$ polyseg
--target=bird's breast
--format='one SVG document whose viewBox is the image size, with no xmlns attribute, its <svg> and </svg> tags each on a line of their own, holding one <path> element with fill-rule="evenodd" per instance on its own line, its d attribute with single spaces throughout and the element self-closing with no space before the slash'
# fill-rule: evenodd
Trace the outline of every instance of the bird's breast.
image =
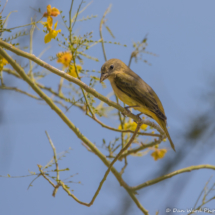
<svg viewBox="0 0 215 215">
<path fill-rule="evenodd" d="M 137 103 L 136 101 L 132 99 L 133 98 L 129 96 L 119 89 L 114 82 L 115 81 L 110 81 L 112 87 L 114 92 L 119 99 L 123 102 L 129 106 L 133 106 L 138 104 Z"/>
</svg>

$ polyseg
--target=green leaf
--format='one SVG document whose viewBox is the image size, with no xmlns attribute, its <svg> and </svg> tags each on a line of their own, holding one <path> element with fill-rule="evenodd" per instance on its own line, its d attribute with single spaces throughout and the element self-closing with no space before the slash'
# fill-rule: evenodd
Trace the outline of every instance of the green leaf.
<svg viewBox="0 0 215 215">
<path fill-rule="evenodd" d="M 147 38 L 144 38 L 142 42 L 142 43 L 146 43 L 147 42 Z"/>
<path fill-rule="evenodd" d="M 109 27 L 105 25 L 106 28 L 112 37 L 115 38 L 115 37 Z"/>
</svg>

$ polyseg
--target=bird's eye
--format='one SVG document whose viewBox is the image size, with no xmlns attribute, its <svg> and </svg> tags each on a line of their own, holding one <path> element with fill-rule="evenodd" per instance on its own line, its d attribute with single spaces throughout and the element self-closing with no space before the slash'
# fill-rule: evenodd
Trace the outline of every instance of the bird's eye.
<svg viewBox="0 0 215 215">
<path fill-rule="evenodd" d="M 112 64 L 110 67 L 110 69 L 111 71 L 114 67 Z"/>
</svg>

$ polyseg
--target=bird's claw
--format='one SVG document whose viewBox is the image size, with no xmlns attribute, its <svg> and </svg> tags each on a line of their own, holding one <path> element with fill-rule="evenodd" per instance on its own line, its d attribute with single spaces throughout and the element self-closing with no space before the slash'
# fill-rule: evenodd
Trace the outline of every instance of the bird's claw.
<svg viewBox="0 0 215 215">
<path fill-rule="evenodd" d="M 129 107 L 125 107 L 124 109 L 124 113 L 123 111 L 122 114 L 124 117 L 132 112 L 129 110 Z"/>
<path fill-rule="evenodd" d="M 125 107 L 126 111 L 130 112 L 129 107 L 130 109 L 130 106 L 126 106 L 128 107 Z"/>
<path fill-rule="evenodd" d="M 140 116 L 141 115 L 144 113 L 140 113 L 136 115 L 139 119 L 140 120 L 142 120 Z"/>
</svg>

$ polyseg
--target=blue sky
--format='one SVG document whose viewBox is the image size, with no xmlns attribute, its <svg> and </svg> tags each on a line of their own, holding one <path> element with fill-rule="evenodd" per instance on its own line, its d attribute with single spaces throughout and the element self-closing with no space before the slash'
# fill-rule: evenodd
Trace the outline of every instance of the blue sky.
<svg viewBox="0 0 215 215">
<path fill-rule="evenodd" d="M 137 0 L 133 2 L 127 0 L 104 1 L 94 0 L 88 8 L 79 18 L 93 14 L 99 16 L 89 21 L 77 23 L 74 31 L 77 35 L 92 31 L 95 40 L 99 40 L 99 24 L 103 14 L 107 7 L 112 4 L 111 12 L 107 17 L 107 24 L 117 39 L 112 39 L 108 32 L 104 28 L 103 35 L 106 41 L 116 41 L 128 46 L 105 45 L 108 59 L 113 58 L 119 58 L 127 64 L 132 50 L 132 42 L 141 41 L 146 34 L 148 34 L 148 51 L 155 53 L 157 57 L 144 54 L 143 58 L 150 62 L 151 66 L 142 62 L 132 62 L 131 68 L 143 78 L 155 91 L 162 101 L 168 120 L 169 130 L 176 147 L 180 148 L 180 133 L 189 122 L 189 119 L 206 108 L 198 98 L 208 87 L 208 81 L 214 73 L 215 65 L 214 57 L 215 43 L 215 28 L 214 24 L 215 16 L 214 10 L 215 2 L 211 0 L 205 1 L 196 0 L 184 1 L 157 0 L 153 1 Z M 0 109 L 3 114 L 3 119 L 0 125 L 0 175 L 10 174 L 12 176 L 24 175 L 28 174 L 28 170 L 37 172 L 37 164 L 45 165 L 52 158 L 52 152 L 45 133 L 47 129 L 59 153 L 72 147 L 69 154 L 59 164 L 61 168 L 70 167 L 70 172 L 65 175 L 79 174 L 73 177 L 74 182 L 81 181 L 82 185 L 78 184 L 71 184 L 75 195 L 83 201 L 89 202 L 106 170 L 106 168 L 98 158 L 83 147 L 80 141 L 50 108 L 42 103 L 17 93 L 4 91 L 0 93 L 3 104 Z M 33 187 L 27 190 L 29 184 L 33 178 L 22 178 L 16 179 L 0 178 L 1 183 L 0 190 L 1 214 L 7 215 L 16 214 L 54 214 L 73 214 L 78 215 L 86 214 L 93 215 L 120 214 L 120 209 L 126 202 L 127 193 L 119 185 L 114 176 L 110 174 L 93 206 L 89 208 L 78 204 L 70 198 L 60 189 L 55 198 L 51 196 L 53 189 L 46 181 L 40 178 L 34 182 Z M 155 210 L 160 210 L 160 214 L 164 214 L 166 206 L 184 209 L 192 207 L 206 182 L 214 172 L 210 170 L 200 170 L 195 172 L 187 173 L 164 181 L 158 185 L 151 186 L 139 192 L 138 198 L 144 207 L 149 210 L 150 214 L 155 214 Z M 9 17 L 8 28 L 29 23 L 30 17 L 36 14 L 30 7 L 41 5 L 43 12 L 48 4 L 58 8 L 68 17 L 70 1 L 43 1 L 23 0 L 15 1 L 9 0 L 3 15 L 7 15 L 10 11 L 18 10 Z M 131 185 L 135 185 L 151 178 L 151 174 L 156 174 L 166 160 L 160 160 L 155 163 L 150 155 L 142 157 L 129 157 L 129 164 L 124 177 Z M 93 142 L 100 146 L 104 137 L 110 140 L 116 138 L 116 133 L 105 130 L 84 115 L 81 111 L 74 107 L 67 114 L 73 123 Z M 174 170 L 192 165 L 204 164 L 208 163 L 214 165 L 214 147 L 205 145 L 202 151 L 204 157 L 199 157 L 196 148 L 190 152 L 191 160 L 186 159 L 179 165 L 175 166 Z M 44 34 L 40 25 L 40 31 L 35 31 L 33 49 L 36 56 L 45 48 L 50 46 L 49 50 L 45 53 L 42 59 L 59 68 L 59 64 L 48 60 L 49 55 L 61 51 L 54 40 L 46 46 L 43 42 Z M 85 59 L 84 69 L 94 69 L 98 72 L 104 62 L 100 43 L 87 53 L 100 59 L 98 63 Z M 188 182 L 179 201 L 172 205 L 168 205 L 170 192 L 174 198 L 177 193 L 176 189 L 181 179 L 185 178 Z M 14 86 L 18 86 L 33 92 L 25 83 L 14 79 L 10 76 L 6 76 L 7 82 Z M 40 82 L 52 85 L 59 83 L 59 78 L 52 73 Z M 110 83 L 106 82 L 107 88 L 103 90 L 99 84 L 95 89 L 106 96 L 111 90 Z M 128 214 L 142 214 L 133 203 Z M 118 122 L 113 119 L 101 119 L 112 126 L 118 127 Z M 173 163 L 175 155 L 173 151 L 169 151 L 166 159 L 171 156 Z M 74 6 L 75 11 L 81 1 L 75 1 Z M 115 165 L 119 170 L 123 164 L 119 162 Z M 58 27 L 63 29 L 60 17 Z M 162 145 L 169 147 L 167 142 Z M 214 203 L 209 206 L 214 209 Z"/>
</svg>

